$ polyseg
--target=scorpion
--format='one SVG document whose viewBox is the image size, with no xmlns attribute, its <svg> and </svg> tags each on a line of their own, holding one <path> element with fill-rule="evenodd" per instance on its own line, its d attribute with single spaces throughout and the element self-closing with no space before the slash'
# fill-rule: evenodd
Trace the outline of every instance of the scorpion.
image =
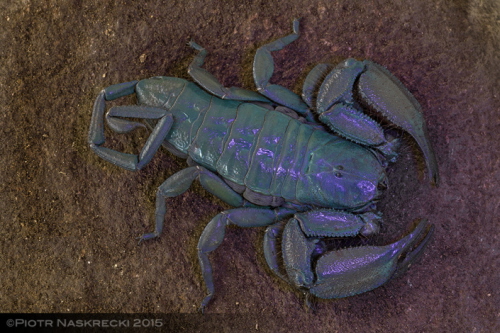
<svg viewBox="0 0 500 333">
<path fill-rule="evenodd" d="M 324 299 L 341 298 L 373 290 L 406 270 L 422 252 L 431 237 L 434 227 L 425 219 L 419 219 L 414 229 L 401 239 L 384 246 L 363 245 L 331 250 L 325 246 L 325 238 L 368 237 L 379 233 L 382 215 L 375 207 L 388 185 L 386 172 L 389 164 L 395 161 L 400 141 L 365 111 L 370 110 L 411 135 L 423 153 L 430 181 L 438 185 L 438 168 L 419 103 L 400 81 L 385 68 L 368 60 L 360 61 L 350 58 L 337 65 L 319 64 L 310 71 L 305 79 L 301 96 L 282 86 L 269 83 L 275 67 L 271 52 L 281 50 L 299 37 L 299 20 L 293 20 L 293 33 L 257 48 L 253 64 L 253 75 L 258 92 L 236 87 L 225 87 L 202 66 L 208 51 L 191 40 L 188 44 L 198 51 L 187 71 L 196 83 L 179 78 L 162 76 L 112 85 L 104 89 L 95 100 L 88 139 L 91 148 L 99 157 L 125 169 L 135 171 L 145 166 L 161 146 L 177 156 L 187 159 L 188 167 L 170 176 L 157 189 L 154 232 L 144 234 L 138 242 L 161 236 L 167 208 L 165 199 L 182 195 L 196 179 L 209 192 L 235 208 L 218 213 L 203 230 L 197 247 L 200 266 L 208 293 L 201 303 L 202 311 L 214 296 L 214 279 L 209 254 L 217 249 L 224 239 L 226 227 L 233 225 L 241 227 L 267 227 L 263 240 L 264 257 L 270 270 L 280 278 L 311 295 Z M 105 147 L 104 120 L 114 132 L 127 133 L 138 127 L 149 127 L 152 131 L 139 154 L 127 154 Z M 106 113 L 106 102 L 133 94 L 137 96 L 137 105 L 111 107 Z"/>
</svg>

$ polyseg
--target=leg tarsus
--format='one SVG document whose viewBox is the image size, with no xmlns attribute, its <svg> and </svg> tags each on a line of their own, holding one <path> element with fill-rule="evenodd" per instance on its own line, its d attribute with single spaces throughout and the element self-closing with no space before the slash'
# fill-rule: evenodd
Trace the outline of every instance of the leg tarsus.
<svg viewBox="0 0 500 333">
<path fill-rule="evenodd" d="M 209 303 L 214 295 L 215 289 L 213 281 L 213 272 L 211 264 L 207 253 L 198 252 L 198 256 L 204 280 L 208 293 L 204 298 L 201 303 L 200 310 L 203 314 L 205 308 Z"/>
<path fill-rule="evenodd" d="M 155 228 L 154 232 L 147 233 L 138 238 L 139 240 L 139 244 L 144 241 L 147 240 L 159 237 L 163 229 L 164 220 L 166 212 L 167 207 L 166 206 L 165 197 L 161 190 L 161 185 L 157 192 L 156 197 L 155 221 Z M 188 189 L 180 189 L 181 193 Z"/>
</svg>

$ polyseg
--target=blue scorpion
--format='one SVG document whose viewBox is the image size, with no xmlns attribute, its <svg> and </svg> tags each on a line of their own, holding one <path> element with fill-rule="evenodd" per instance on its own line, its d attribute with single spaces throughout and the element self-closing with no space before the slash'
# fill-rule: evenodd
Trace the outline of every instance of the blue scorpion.
<svg viewBox="0 0 500 333">
<path fill-rule="evenodd" d="M 142 236 L 141 241 L 157 237 L 162 233 L 166 210 L 166 198 L 178 196 L 186 191 L 194 180 L 198 180 L 206 190 L 236 208 L 221 212 L 208 223 L 199 240 L 198 257 L 208 294 L 200 304 L 203 310 L 214 295 L 213 271 L 208 255 L 222 243 L 227 225 L 246 227 L 267 227 L 264 238 L 264 255 L 270 270 L 284 280 L 312 295 L 325 299 L 345 297 L 373 290 L 405 270 L 422 253 L 432 234 L 433 226 L 422 218 L 412 232 L 396 242 L 383 246 L 361 246 L 332 250 L 326 248 L 323 240 L 332 237 L 372 236 L 380 231 L 381 213 L 376 210 L 376 204 L 387 187 L 386 168 L 396 157 L 400 141 L 362 111 L 369 108 L 412 136 L 423 153 L 431 182 L 438 183 L 438 169 L 419 104 L 398 79 L 381 66 L 370 61 L 346 60 L 336 66 L 321 63 L 312 69 L 305 79 L 301 97 L 283 86 L 269 83 L 274 70 L 274 64 L 271 52 L 280 50 L 299 37 L 299 24 L 296 19 L 293 23 L 293 33 L 262 46 L 256 52 L 253 65 L 253 73 L 258 92 L 232 87 L 225 87 L 211 74 L 202 67 L 207 51 L 193 41 L 189 44 L 198 52 L 189 67 L 189 74 L 198 84 L 174 77 L 159 77 L 113 85 L 103 90 L 95 100 L 89 134 L 89 146 L 100 157 L 118 166 L 134 171 L 146 166 L 161 145 L 176 156 L 186 158 L 189 166 L 168 178 L 158 189 L 156 197 L 155 230 Z M 153 130 L 139 155 L 127 154 L 104 147 L 104 117 L 112 130 L 123 134 L 145 124 Z M 139 105 L 111 107 L 106 114 L 105 102 L 135 93 Z"/>
</svg>

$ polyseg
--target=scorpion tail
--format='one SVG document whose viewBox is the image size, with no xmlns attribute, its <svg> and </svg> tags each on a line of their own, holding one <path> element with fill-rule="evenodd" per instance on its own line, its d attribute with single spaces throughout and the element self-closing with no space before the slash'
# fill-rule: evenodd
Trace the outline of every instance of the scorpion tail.
<svg viewBox="0 0 500 333">
<path fill-rule="evenodd" d="M 105 116 L 106 107 L 106 101 L 110 101 L 134 93 L 138 81 L 131 81 L 110 86 L 104 89 L 95 100 L 88 137 L 88 142 L 91 148 L 98 156 L 111 163 L 128 170 L 135 171 L 140 169 L 150 161 L 162 143 L 169 132 L 173 124 L 173 115 L 165 109 L 145 106 L 119 106 L 111 108 Z M 143 125 L 134 121 L 127 120 L 130 118 L 137 118 L 158 120 L 156 125 L 139 155 L 124 153 L 101 146 L 105 143 L 104 126 L 104 121 L 105 117 L 112 129 L 119 133 L 125 133 Z"/>
</svg>

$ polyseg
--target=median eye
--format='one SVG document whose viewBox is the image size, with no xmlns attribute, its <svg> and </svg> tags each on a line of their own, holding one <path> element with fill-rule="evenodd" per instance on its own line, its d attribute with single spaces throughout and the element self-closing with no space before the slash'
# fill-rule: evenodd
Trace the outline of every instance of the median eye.
<svg viewBox="0 0 500 333">
<path fill-rule="evenodd" d="M 345 168 L 341 165 L 339 165 L 335 167 L 337 168 L 335 169 L 339 170 L 343 170 Z"/>
<path fill-rule="evenodd" d="M 336 172 L 335 175 L 337 178 L 342 178 L 342 174 L 340 172 Z"/>
</svg>

